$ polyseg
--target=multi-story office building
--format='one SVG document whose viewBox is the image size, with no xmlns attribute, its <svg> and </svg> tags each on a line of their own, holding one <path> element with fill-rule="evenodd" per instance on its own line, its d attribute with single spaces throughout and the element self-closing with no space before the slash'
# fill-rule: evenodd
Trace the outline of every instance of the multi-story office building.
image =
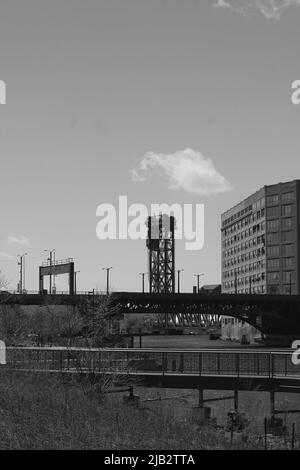
<svg viewBox="0 0 300 470">
<path fill-rule="evenodd" d="M 222 247 L 222 293 L 291 294 L 300 294 L 300 179 L 288 182 L 265 186 L 221 215 Z"/>
<path fill-rule="evenodd" d="M 222 293 L 283 294 L 300 294 L 300 179 L 288 182 L 265 186 L 221 215 L 222 249 Z M 247 342 L 252 342 L 259 333 L 253 328 L 236 319 L 222 317 L 222 338 L 240 340 L 244 337 Z"/>
</svg>

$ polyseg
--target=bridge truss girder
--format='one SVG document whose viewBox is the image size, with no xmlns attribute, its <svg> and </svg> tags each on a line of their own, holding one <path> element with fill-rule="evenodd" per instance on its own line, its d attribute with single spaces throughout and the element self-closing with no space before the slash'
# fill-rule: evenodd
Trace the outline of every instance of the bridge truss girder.
<svg viewBox="0 0 300 470">
<path fill-rule="evenodd" d="M 244 294 L 145 294 L 124 292 L 112 294 L 109 302 L 117 306 L 120 313 L 157 314 L 167 314 L 176 324 L 176 321 L 199 325 L 200 321 L 225 316 L 234 317 L 246 322 L 259 330 L 264 334 L 281 334 L 300 335 L 300 296 Z"/>
</svg>

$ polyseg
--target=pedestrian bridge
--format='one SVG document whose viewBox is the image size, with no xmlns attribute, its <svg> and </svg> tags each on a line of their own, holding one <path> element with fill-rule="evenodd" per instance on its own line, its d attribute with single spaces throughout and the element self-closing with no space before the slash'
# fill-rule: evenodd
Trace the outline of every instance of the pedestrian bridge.
<svg viewBox="0 0 300 470">
<path fill-rule="evenodd" d="M 25 372 L 39 372 L 102 375 L 111 375 L 116 383 L 128 382 L 129 378 L 135 384 L 148 387 L 163 387 L 167 388 L 236 390 L 273 391 L 300 392 L 300 366 L 293 362 L 293 350 L 271 351 L 260 349 L 251 350 L 215 349 L 187 350 L 159 349 L 130 349 L 67 348 L 59 347 L 44 348 L 38 347 L 7 347 L 7 364 L 1 370 Z"/>
</svg>

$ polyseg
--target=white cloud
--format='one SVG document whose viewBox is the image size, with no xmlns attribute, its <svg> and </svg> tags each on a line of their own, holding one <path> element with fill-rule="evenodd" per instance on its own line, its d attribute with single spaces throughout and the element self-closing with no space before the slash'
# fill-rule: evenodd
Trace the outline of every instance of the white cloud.
<svg viewBox="0 0 300 470">
<path fill-rule="evenodd" d="M 26 237 L 22 236 L 21 237 L 9 236 L 8 239 L 8 243 L 11 244 L 15 244 L 19 246 L 27 246 L 29 245 L 29 241 Z"/>
<path fill-rule="evenodd" d="M 138 168 L 131 171 L 133 181 L 145 181 L 154 170 L 157 169 L 164 174 L 168 181 L 169 188 L 174 189 L 180 189 L 192 194 L 204 195 L 219 194 L 233 189 L 229 182 L 215 169 L 214 164 L 210 159 L 205 158 L 202 154 L 191 149 L 187 149 L 170 154 L 166 154 L 149 152 L 143 157 L 139 164 Z"/>
<path fill-rule="evenodd" d="M 279 19 L 282 13 L 288 8 L 292 6 L 300 6 L 300 0 L 218 0 L 213 6 L 218 7 L 229 8 L 238 13 L 246 14 L 251 13 L 257 11 L 267 18 Z"/>
</svg>

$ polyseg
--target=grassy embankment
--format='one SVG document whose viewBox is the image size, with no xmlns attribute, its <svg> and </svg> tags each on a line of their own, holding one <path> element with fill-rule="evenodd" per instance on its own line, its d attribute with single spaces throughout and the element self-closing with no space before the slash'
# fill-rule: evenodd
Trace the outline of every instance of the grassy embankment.
<svg viewBox="0 0 300 470">
<path fill-rule="evenodd" d="M 264 445 L 260 442 L 245 445 L 240 438 L 232 444 L 220 431 L 206 427 L 199 427 L 191 422 L 184 424 L 180 423 L 169 408 L 165 406 L 165 402 L 158 403 L 153 407 L 146 407 L 142 404 L 138 407 L 123 403 L 120 396 L 98 394 L 87 382 L 79 383 L 65 377 L 28 374 L 7 373 L 1 372 L 0 380 L 0 449 L 178 449 L 211 449 L 252 448 Z"/>
</svg>

